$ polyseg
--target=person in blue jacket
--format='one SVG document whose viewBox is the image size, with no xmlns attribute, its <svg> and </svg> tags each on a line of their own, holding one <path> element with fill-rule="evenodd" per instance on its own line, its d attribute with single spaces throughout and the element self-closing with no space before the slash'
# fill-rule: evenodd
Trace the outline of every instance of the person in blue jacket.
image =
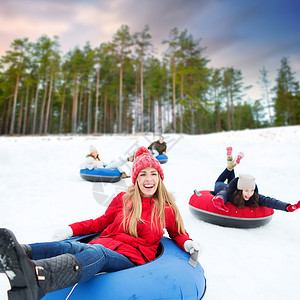
<svg viewBox="0 0 300 300">
<path fill-rule="evenodd" d="M 215 195 L 212 201 L 215 207 L 223 211 L 228 212 L 229 210 L 225 205 L 226 202 L 230 202 L 239 208 L 252 207 L 255 209 L 259 206 L 263 206 L 283 211 L 292 212 L 300 208 L 300 201 L 296 204 L 293 205 L 276 199 L 259 194 L 255 179 L 252 175 L 244 174 L 240 174 L 239 177 L 235 177 L 234 168 L 240 161 L 244 155 L 241 151 L 234 160 L 232 154 L 232 147 L 227 147 L 227 167 L 216 180 L 214 190 Z M 226 179 L 228 183 L 225 183 Z"/>
</svg>

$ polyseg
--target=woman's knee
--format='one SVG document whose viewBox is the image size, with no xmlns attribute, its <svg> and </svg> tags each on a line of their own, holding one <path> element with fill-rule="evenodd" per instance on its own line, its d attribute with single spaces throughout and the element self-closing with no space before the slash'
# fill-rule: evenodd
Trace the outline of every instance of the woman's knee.
<svg viewBox="0 0 300 300">
<path fill-rule="evenodd" d="M 79 253 L 86 249 L 87 245 L 87 244 L 75 241 L 63 241 L 59 242 L 62 254 L 64 253 L 75 254 Z"/>
<path fill-rule="evenodd" d="M 106 250 L 104 246 L 100 244 L 88 244 L 86 248 L 82 250 L 84 250 L 85 254 L 89 255 L 90 257 L 94 257 L 95 260 L 102 259 L 105 255 L 106 257 Z"/>
</svg>

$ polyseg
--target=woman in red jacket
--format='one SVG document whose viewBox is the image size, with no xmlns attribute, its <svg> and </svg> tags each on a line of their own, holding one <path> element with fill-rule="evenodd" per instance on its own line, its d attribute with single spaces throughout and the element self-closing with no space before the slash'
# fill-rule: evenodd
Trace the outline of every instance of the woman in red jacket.
<svg viewBox="0 0 300 300">
<path fill-rule="evenodd" d="M 114 271 L 133 267 L 151 261 L 155 258 L 158 245 L 163 234 L 163 229 L 166 228 L 170 237 L 176 242 L 179 247 L 190 253 L 199 249 L 198 244 L 190 239 L 184 228 L 183 222 L 178 209 L 172 197 L 167 191 L 163 183 L 164 174 L 160 164 L 149 152 L 144 146 L 136 151 L 133 165 L 132 176 L 133 186 L 129 187 L 126 193 L 121 193 L 116 196 L 102 216 L 94 220 L 89 220 L 72 224 L 68 226 L 56 236 L 56 239 L 63 240 L 73 236 L 78 236 L 101 232 L 99 237 L 88 244 L 72 241 L 62 241 L 24 245 L 19 244 L 11 231 L 4 229 L 0 229 L 0 270 L 6 273 L 10 281 L 11 289 L 8 293 L 12 300 L 17 296 L 21 299 L 40 299 L 47 293 L 73 285 L 77 283 L 91 279 L 100 271 Z"/>
</svg>

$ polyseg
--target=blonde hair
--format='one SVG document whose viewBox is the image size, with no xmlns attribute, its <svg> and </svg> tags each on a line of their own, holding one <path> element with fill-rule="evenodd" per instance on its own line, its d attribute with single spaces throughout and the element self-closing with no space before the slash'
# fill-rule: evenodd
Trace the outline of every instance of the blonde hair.
<svg viewBox="0 0 300 300">
<path fill-rule="evenodd" d="M 159 174 L 159 181 L 158 185 L 157 190 L 154 196 L 154 204 L 153 209 L 151 213 L 151 229 L 154 226 L 162 231 L 165 226 L 165 208 L 166 204 L 170 205 L 174 209 L 175 215 L 175 220 L 178 230 L 179 234 L 184 234 L 185 232 L 183 221 L 178 208 L 175 202 L 173 197 L 167 190 Z M 137 230 L 137 222 L 141 221 L 142 207 L 142 203 L 139 186 L 136 179 L 135 185 L 130 186 L 127 191 L 123 198 L 123 226 L 124 230 L 134 237 L 138 237 Z"/>
<path fill-rule="evenodd" d="M 95 159 L 96 160 L 102 161 L 101 160 L 98 153 L 97 154 L 96 159 L 95 157 L 90 154 L 92 153 L 90 153 L 86 155 L 86 159 L 87 157 L 91 157 Z"/>
</svg>

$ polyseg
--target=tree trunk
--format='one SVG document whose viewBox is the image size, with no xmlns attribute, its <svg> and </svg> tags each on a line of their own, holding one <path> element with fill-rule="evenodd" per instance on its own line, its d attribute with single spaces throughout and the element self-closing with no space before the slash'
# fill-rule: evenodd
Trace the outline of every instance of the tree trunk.
<svg viewBox="0 0 300 300">
<path fill-rule="evenodd" d="M 6 113 L 6 105 L 4 104 L 1 116 L 0 123 L 0 134 L 2 134 L 0 135 L 5 134 L 5 128 L 6 116 L 7 118 Z"/>
<path fill-rule="evenodd" d="M 120 70 L 120 75 L 119 92 L 119 133 L 122 133 L 122 100 L 123 102 L 122 96 L 123 98 L 122 91 L 123 83 L 122 85 L 123 77 L 123 47 L 122 45 L 121 53 Z"/>
<path fill-rule="evenodd" d="M 86 124 L 86 110 L 85 110 L 82 108 L 83 104 L 82 105 L 83 101 L 85 104 L 86 106 L 85 97 L 86 95 L 84 89 L 84 79 L 82 76 L 80 79 L 79 89 L 80 89 L 78 104 L 77 107 L 78 107 L 77 116 L 77 126 L 81 128 L 81 132 L 85 132 Z"/>
<path fill-rule="evenodd" d="M 88 80 L 86 89 L 88 100 L 88 117 L 87 115 L 88 121 L 88 134 L 91 134 L 92 122 L 92 81 L 90 84 L 90 92 L 89 89 L 89 85 L 88 87 L 89 82 Z"/>
<path fill-rule="evenodd" d="M 214 88 L 214 92 L 215 106 L 216 121 L 215 125 L 216 127 L 216 131 L 219 132 L 221 131 L 221 126 L 220 113 L 219 98 L 217 88 Z"/>
<path fill-rule="evenodd" d="M 191 105 L 190 103 L 191 107 L 191 134 L 195 134 L 195 125 L 194 110 L 194 104 L 193 97 L 191 97 Z"/>
<path fill-rule="evenodd" d="M 45 134 L 48 133 L 48 127 L 50 126 L 48 126 L 50 110 L 50 107 L 52 95 L 52 91 L 54 75 L 54 73 L 52 70 L 50 81 L 49 91 L 48 98 L 47 106 L 46 110 L 46 114 L 45 123 L 44 132 Z"/>
<path fill-rule="evenodd" d="M 268 111 L 270 123 L 271 128 L 273 125 L 272 117 L 271 113 L 270 104 L 269 93 L 267 85 L 265 84 L 266 99 L 267 99 Z"/>
<path fill-rule="evenodd" d="M 103 133 L 106 133 L 107 131 L 107 88 L 105 88 L 104 93 L 104 102 L 103 117 Z"/>
<path fill-rule="evenodd" d="M 79 115 L 82 115 L 82 120 L 81 124 L 82 124 L 81 132 L 84 133 L 88 133 L 89 128 L 88 121 L 89 123 L 88 116 L 87 116 L 89 111 L 88 104 L 88 98 L 87 87 L 85 87 L 85 90 L 83 100 L 80 100 L 80 111 L 80 113 L 82 109 L 82 113 Z M 80 99 L 83 97 L 81 95 Z M 80 94 L 83 95 L 83 93 Z M 82 103 L 83 101 L 83 105 Z"/>
<path fill-rule="evenodd" d="M 125 132 L 128 132 L 128 121 L 127 123 L 128 119 L 128 99 L 126 96 L 124 103 L 124 107 L 123 112 L 124 110 L 123 114 L 124 114 L 123 118 L 123 122 L 122 126 L 123 130 L 123 132 L 125 127 Z"/>
<path fill-rule="evenodd" d="M 167 108 L 166 112 L 167 116 L 167 123 L 169 127 L 170 121 L 170 98 L 169 94 L 170 92 L 169 77 L 169 71 L 167 74 Z"/>
<path fill-rule="evenodd" d="M 11 96 L 10 95 L 9 100 L 7 112 L 7 115 L 5 125 L 5 134 L 9 133 L 9 124 L 11 112 L 11 108 L 12 102 L 13 97 Z"/>
<path fill-rule="evenodd" d="M 64 113 L 65 100 L 66 92 L 66 82 L 65 80 L 64 86 L 62 98 L 61 110 L 60 111 L 60 118 L 59 133 L 60 135 L 62 132 L 63 127 Z"/>
<path fill-rule="evenodd" d="M 184 75 L 185 74 L 181 73 L 181 77 L 180 90 L 180 99 L 183 100 L 184 98 Z M 183 115 L 182 106 L 180 103 L 180 133 L 184 132 L 183 131 Z M 192 116 L 192 123 L 193 121 L 193 114 Z"/>
<path fill-rule="evenodd" d="M 157 102 L 158 104 L 158 131 L 161 136 L 162 134 L 163 129 L 162 122 L 162 112 L 161 99 L 159 98 Z"/>
<path fill-rule="evenodd" d="M 72 107 L 71 103 L 67 103 L 66 108 L 66 117 L 65 124 L 66 130 L 64 131 L 69 132 L 72 127 L 72 119 L 70 118 L 71 116 Z"/>
<path fill-rule="evenodd" d="M 77 129 L 77 113 L 78 95 L 78 90 L 77 92 L 78 86 L 78 78 L 75 74 L 74 79 L 73 97 L 72 115 L 72 133 L 76 133 Z"/>
<path fill-rule="evenodd" d="M 96 91 L 95 108 L 95 118 L 94 129 L 94 133 L 97 133 L 98 131 L 98 109 L 99 95 L 99 91 L 100 75 L 100 66 L 97 72 L 96 85 Z"/>
<path fill-rule="evenodd" d="M 14 133 L 15 119 L 16 110 L 17 100 L 19 85 L 20 77 L 20 73 L 18 72 L 16 82 L 14 95 L 13 108 L 11 120 L 10 129 L 10 134 L 12 134 Z M 19 62 L 19 65 L 18 70 L 22 69 L 21 68 L 21 64 Z"/>
<path fill-rule="evenodd" d="M 44 113 L 46 100 L 47 96 L 48 82 L 48 71 L 46 75 L 46 76 L 44 93 L 40 115 L 40 119 L 39 134 L 41 134 L 43 129 L 44 119 Z"/>
<path fill-rule="evenodd" d="M 141 132 L 144 132 L 144 95 L 143 78 L 143 56 L 141 56 L 141 62 L 140 77 L 141 83 L 140 81 L 141 93 Z"/>
<path fill-rule="evenodd" d="M 26 92 L 25 103 L 24 114 L 23 123 L 22 134 L 25 135 L 28 130 L 27 126 L 28 122 L 28 111 L 29 107 L 28 109 L 29 95 L 29 85 L 27 85 Z"/>
<path fill-rule="evenodd" d="M 19 112 L 20 110 L 18 121 L 17 133 L 20 134 L 21 134 L 22 121 L 23 115 L 23 108 L 24 96 L 24 92 L 22 92 L 21 96 L 20 105 Z"/>
<path fill-rule="evenodd" d="M 109 130 L 109 133 L 115 133 L 114 126 L 115 123 L 114 119 L 114 115 L 113 106 L 114 105 L 110 104 L 110 117 L 109 128 L 110 126 Z M 116 113 L 116 117 L 118 114 L 119 113 Z"/>
<path fill-rule="evenodd" d="M 53 101 L 51 101 L 50 110 L 49 119 L 47 127 L 47 132 L 51 134 L 53 129 L 52 125 L 53 121 L 52 123 L 53 119 Z M 57 132 L 57 129 L 54 131 Z"/>
<path fill-rule="evenodd" d="M 35 101 L 34 108 L 33 123 L 32 130 L 32 134 L 35 134 L 36 132 L 37 113 L 38 101 L 39 86 L 40 78 L 40 74 L 38 77 L 36 88 Z"/>
<path fill-rule="evenodd" d="M 233 131 L 235 129 L 234 118 L 234 107 L 233 98 L 233 94 L 231 91 L 230 95 L 231 109 L 231 120 L 232 124 L 231 124 L 232 126 Z"/>
<path fill-rule="evenodd" d="M 227 130 L 229 131 L 231 130 L 230 119 L 230 109 L 229 100 L 229 96 L 227 92 L 227 98 L 226 96 L 227 100 L 226 104 L 227 106 Z"/>
<path fill-rule="evenodd" d="M 152 132 L 154 131 L 153 127 L 152 110 L 151 100 L 151 95 L 152 94 L 148 93 L 148 131 Z"/>
<path fill-rule="evenodd" d="M 137 72 L 136 71 L 135 82 L 135 117 L 135 133 L 141 131 L 141 121 L 140 117 L 141 111 L 140 104 L 141 106 L 139 95 L 139 88 L 138 90 L 139 82 L 139 77 Z"/>
<path fill-rule="evenodd" d="M 176 85 L 176 80 L 175 63 L 175 56 L 173 56 L 173 66 L 172 79 L 173 95 L 173 133 L 176 133 Z"/>
</svg>

